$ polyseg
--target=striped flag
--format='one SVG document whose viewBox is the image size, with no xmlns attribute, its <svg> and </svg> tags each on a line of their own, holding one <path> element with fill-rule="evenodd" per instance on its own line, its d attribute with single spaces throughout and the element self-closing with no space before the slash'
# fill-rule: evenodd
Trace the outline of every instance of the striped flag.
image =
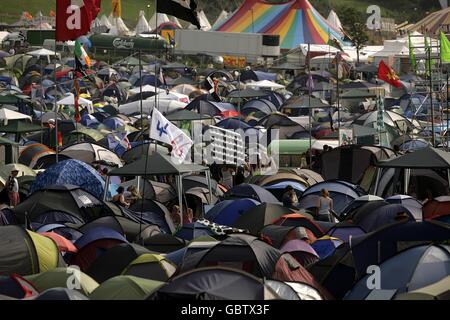
<svg viewBox="0 0 450 320">
<path fill-rule="evenodd" d="M 121 0 L 112 0 L 112 12 L 114 17 L 117 18 L 121 17 L 122 15 L 122 13 Z"/>
<path fill-rule="evenodd" d="M 92 66 L 91 65 L 91 60 L 84 48 L 78 40 L 76 40 L 75 44 L 75 48 L 74 52 L 75 54 L 75 58 L 79 60 L 82 64 L 88 67 Z"/>
</svg>

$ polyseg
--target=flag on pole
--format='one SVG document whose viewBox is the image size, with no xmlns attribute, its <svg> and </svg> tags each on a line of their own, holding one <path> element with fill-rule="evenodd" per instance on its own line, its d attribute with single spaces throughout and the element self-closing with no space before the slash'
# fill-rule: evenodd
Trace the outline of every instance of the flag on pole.
<svg viewBox="0 0 450 320">
<path fill-rule="evenodd" d="M 413 71 L 416 72 L 417 66 L 414 50 L 414 47 L 411 40 L 411 36 L 410 32 L 408 32 L 408 36 L 409 50 L 409 54 L 411 66 Z"/>
<path fill-rule="evenodd" d="M 192 140 L 181 130 L 164 117 L 155 107 L 152 113 L 150 131 L 150 138 L 170 145 L 172 146 L 172 150 L 171 155 L 172 161 L 178 164 L 184 162 L 189 153 L 191 148 L 193 144 Z"/>
<path fill-rule="evenodd" d="M 444 63 L 450 63 L 450 42 L 447 37 L 442 31 L 440 34 L 440 53 L 441 61 Z"/>
<path fill-rule="evenodd" d="M 157 0 L 157 12 L 164 13 L 186 21 L 191 23 L 201 30 L 201 25 L 199 19 L 197 11 L 197 3 L 193 0 Z"/>
<path fill-rule="evenodd" d="M 122 13 L 121 0 L 112 0 L 112 12 L 114 17 L 117 18 L 121 17 L 122 15 Z"/>
<path fill-rule="evenodd" d="M 92 66 L 91 65 L 91 60 L 84 48 L 78 40 L 76 40 L 75 45 L 74 51 L 75 55 L 75 58 L 79 60 L 82 64 L 88 67 Z"/>
<path fill-rule="evenodd" d="M 79 37 L 86 34 L 90 31 L 91 23 L 97 16 L 100 11 L 101 0 L 58 0 L 56 3 L 56 31 L 55 33 L 56 41 L 64 41 L 75 40 Z"/>
<path fill-rule="evenodd" d="M 381 60 L 378 67 L 378 78 L 392 85 L 397 88 L 401 87 L 401 82 L 399 78 L 393 69 L 386 65 L 384 61 L 382 60 Z"/>
</svg>

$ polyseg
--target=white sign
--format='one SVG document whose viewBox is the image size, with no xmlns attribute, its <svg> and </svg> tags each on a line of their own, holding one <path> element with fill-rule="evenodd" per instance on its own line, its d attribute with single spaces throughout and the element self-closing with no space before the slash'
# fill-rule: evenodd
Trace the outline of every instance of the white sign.
<svg viewBox="0 0 450 320">
<path fill-rule="evenodd" d="M 120 38 L 115 38 L 113 41 L 113 46 L 118 49 L 133 49 L 134 47 L 134 41 Z"/>
<path fill-rule="evenodd" d="M 86 196 L 84 195 L 79 196 L 78 198 L 84 205 L 88 206 L 93 204 L 91 200 Z"/>
<path fill-rule="evenodd" d="M 353 144 L 353 129 L 339 129 L 339 144 L 340 146 L 349 145 Z"/>
</svg>

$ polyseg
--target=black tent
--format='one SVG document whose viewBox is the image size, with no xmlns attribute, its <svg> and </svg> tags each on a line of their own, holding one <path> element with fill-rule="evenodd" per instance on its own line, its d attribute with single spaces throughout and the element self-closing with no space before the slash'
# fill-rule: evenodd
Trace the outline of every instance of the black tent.
<svg viewBox="0 0 450 320">
<path fill-rule="evenodd" d="M 431 147 L 426 147 L 393 159 L 386 161 L 381 161 L 377 162 L 376 166 L 382 168 L 421 169 L 450 169 L 450 153 Z"/>
<path fill-rule="evenodd" d="M 49 218 L 52 222 L 66 222 L 81 223 L 92 220 L 101 216 L 112 215 L 112 213 L 102 202 L 97 199 L 93 195 L 77 186 L 67 185 L 58 186 L 54 185 L 42 190 L 36 191 L 26 200 L 14 208 L 14 212 L 20 224 L 24 224 L 26 219 L 35 222 L 49 222 Z"/>
<path fill-rule="evenodd" d="M 259 277 L 272 277 L 275 271 L 275 267 L 281 256 L 281 252 L 264 242 L 253 236 L 241 234 L 233 234 L 207 251 L 203 251 L 189 256 L 182 264 L 181 273 L 195 268 L 207 266 L 212 264 L 231 263 L 236 264 L 236 268 L 250 273 Z"/>
<path fill-rule="evenodd" d="M 409 182 L 410 178 L 414 175 L 414 172 L 422 169 L 427 170 L 440 171 L 447 170 L 446 178 L 443 174 L 447 181 L 447 187 L 450 182 L 450 153 L 431 147 L 426 147 L 398 157 L 388 161 L 379 161 L 375 164 L 378 168 L 377 180 L 374 193 L 377 194 L 382 171 L 381 170 L 386 168 L 395 169 L 396 173 L 394 179 L 394 185 L 397 185 L 400 178 L 400 173 L 403 172 L 403 188 L 404 194 L 408 194 Z M 419 194 L 420 189 L 423 189 L 423 185 L 416 183 L 417 194 Z"/>
<path fill-rule="evenodd" d="M 206 114 L 201 114 L 188 110 L 183 109 L 170 114 L 166 117 L 169 121 L 186 121 L 205 120 L 213 118 L 210 115 Z"/>
<path fill-rule="evenodd" d="M 251 234 L 256 235 L 264 226 L 272 223 L 276 220 L 282 216 L 286 214 L 293 213 L 294 210 L 284 207 L 282 205 L 270 203 L 264 203 L 250 209 L 240 216 L 236 222 L 234 223 L 233 227 L 241 229 L 247 229 Z"/>
<path fill-rule="evenodd" d="M 172 161 L 169 156 L 164 155 L 157 153 L 153 153 L 147 157 L 149 158 L 144 157 L 121 168 L 115 169 L 109 172 L 108 175 L 111 176 L 132 177 L 141 176 L 168 175 L 177 175 L 186 173 L 201 172 L 208 171 L 208 168 L 197 164 L 177 164 Z"/>
<path fill-rule="evenodd" d="M 151 253 L 147 248 L 137 245 L 138 244 L 123 243 L 108 249 L 92 263 L 86 273 L 99 283 L 101 283 L 115 276 L 120 275 L 131 262 L 142 254 L 147 253 Z"/>
<path fill-rule="evenodd" d="M 374 232 L 358 237 L 353 238 L 352 243 L 352 252 L 355 262 L 355 266 L 359 276 L 365 276 L 367 267 L 371 265 L 377 265 L 395 255 L 399 252 L 404 250 L 419 243 L 435 243 L 448 241 L 450 238 L 450 225 L 435 221 L 412 222 L 402 221 L 397 223 L 388 225 Z"/>
<path fill-rule="evenodd" d="M 247 273 L 237 270 L 221 267 L 195 269 L 172 279 L 155 293 L 150 295 L 148 299 L 153 300 L 193 299 L 200 300 L 262 300 L 281 299 L 298 300 L 299 298 L 293 290 L 280 290 L 277 294 L 270 286 L 266 285 L 264 280 L 259 279 Z"/>
</svg>

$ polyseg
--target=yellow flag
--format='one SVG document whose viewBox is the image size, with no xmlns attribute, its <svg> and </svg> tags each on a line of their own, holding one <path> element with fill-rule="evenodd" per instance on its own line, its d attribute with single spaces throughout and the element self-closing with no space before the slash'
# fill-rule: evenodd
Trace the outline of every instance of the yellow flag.
<svg viewBox="0 0 450 320">
<path fill-rule="evenodd" d="M 112 8 L 113 16 L 117 18 L 120 17 L 121 17 L 121 0 L 112 0 Z"/>
</svg>

